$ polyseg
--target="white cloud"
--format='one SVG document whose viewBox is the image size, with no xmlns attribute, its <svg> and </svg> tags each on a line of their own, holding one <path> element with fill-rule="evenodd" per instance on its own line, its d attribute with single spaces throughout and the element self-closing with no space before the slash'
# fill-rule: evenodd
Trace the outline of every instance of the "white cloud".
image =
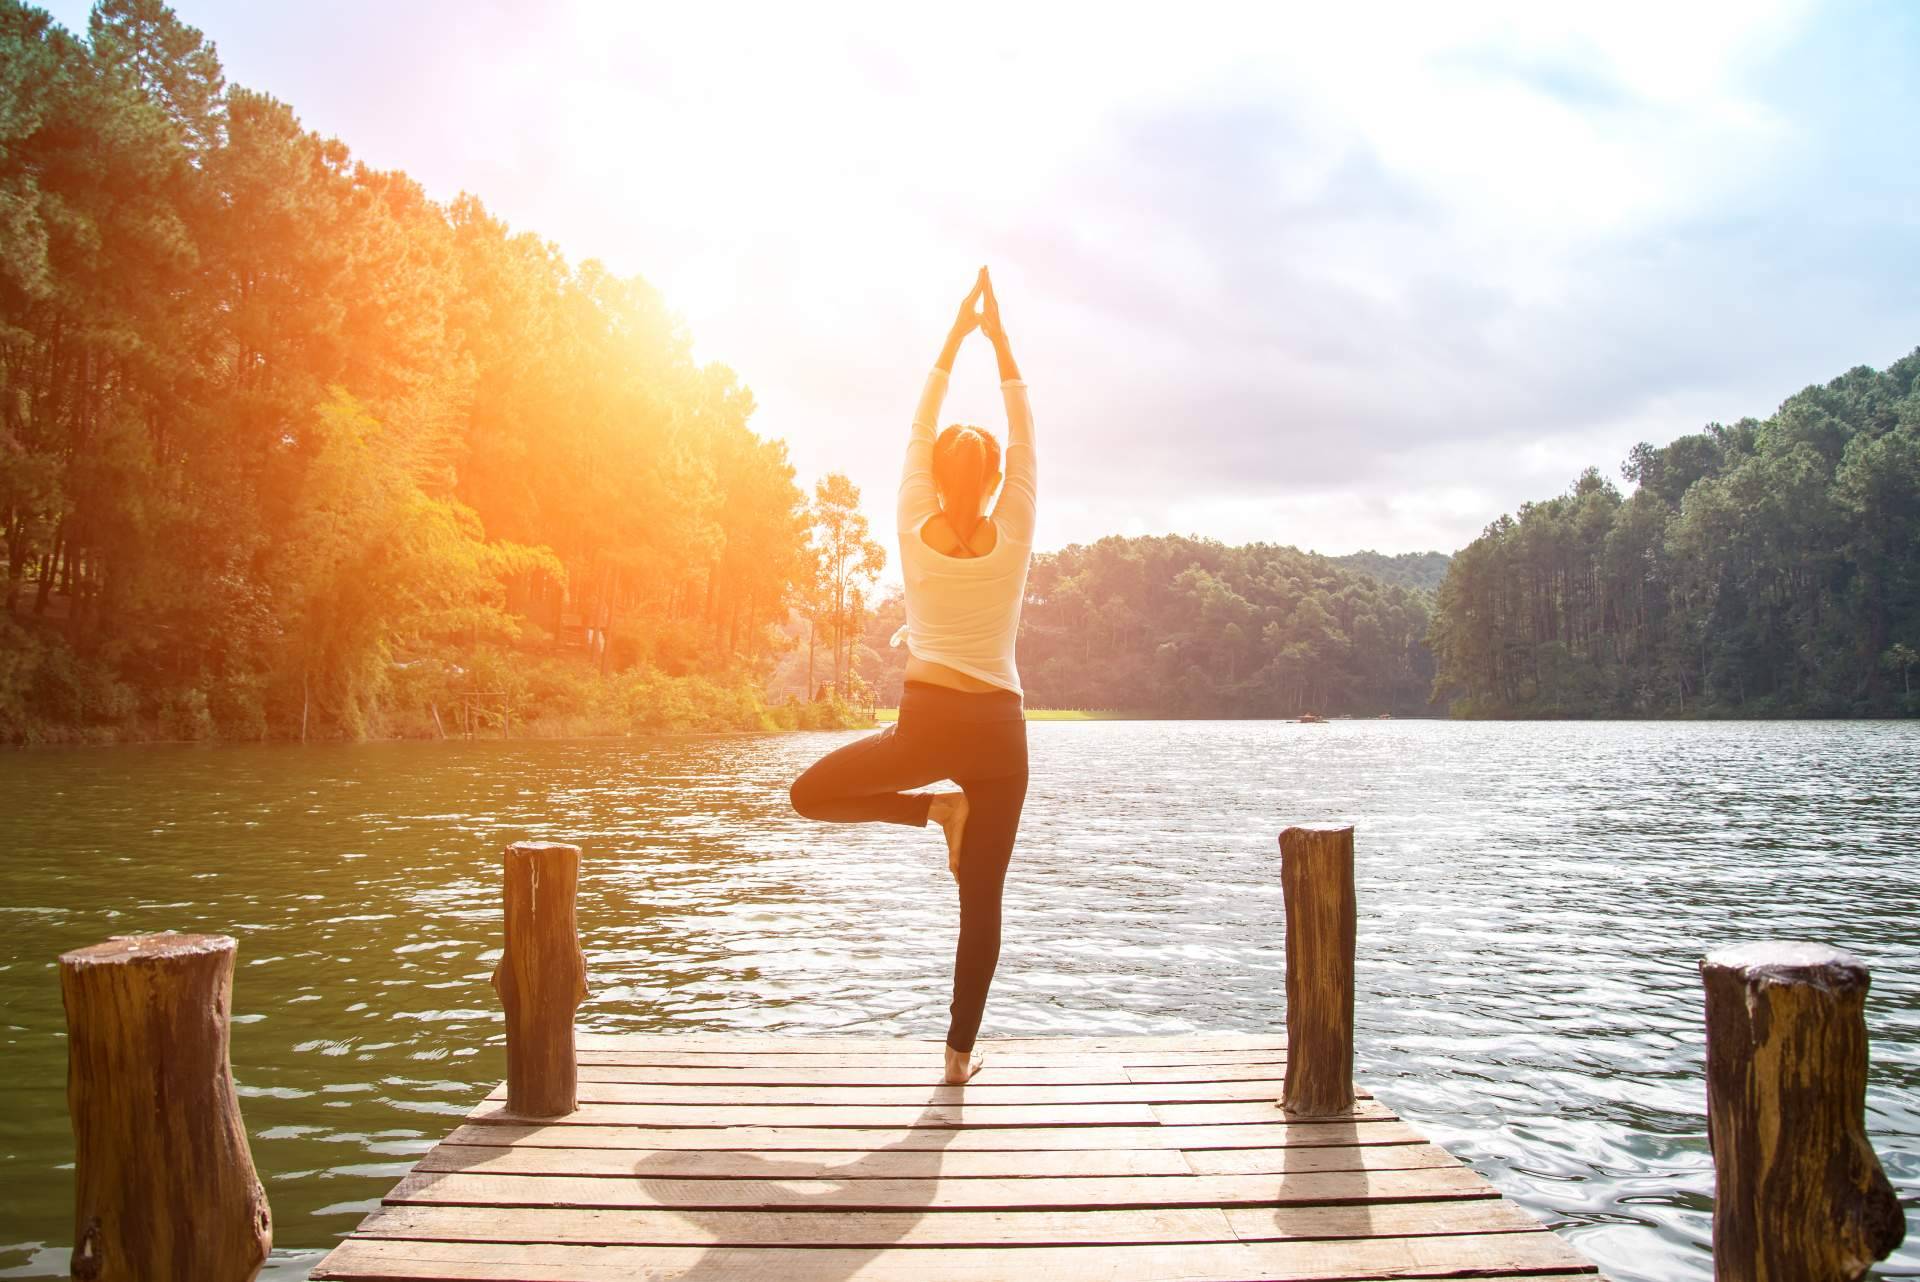
<svg viewBox="0 0 1920 1282">
<path fill-rule="evenodd" d="M 1611 470 L 1632 443 L 1767 409 L 1803 382 L 1899 355 L 1920 336 L 1920 305 L 1888 281 L 1911 274 L 1915 178 L 1871 152 L 1863 122 L 1911 118 L 1910 56 L 1874 57 L 1898 18 L 1850 10 L 1846 24 L 1791 2 L 1184 5 L 1139 11 L 993 3 L 936 11 L 911 7 L 337 2 L 323 20 L 286 7 L 182 2 L 183 15 L 218 39 L 233 78 L 272 90 L 376 164 L 407 168 L 441 196 L 472 189 L 512 222 L 655 282 L 688 320 L 703 355 L 726 360 L 754 387 L 761 430 L 788 437 L 803 474 L 848 470 L 883 529 L 910 402 L 973 267 L 991 260 L 1033 394 L 1044 448 L 1043 546 L 1115 532 L 1174 529 L 1343 549 L 1456 547 L 1502 510 L 1561 488 L 1588 462 Z M 997 423 L 990 360 L 978 349 L 964 356 L 950 417 Z M 1872 203 L 1835 190 L 1835 165 L 1882 180 Z"/>
</svg>

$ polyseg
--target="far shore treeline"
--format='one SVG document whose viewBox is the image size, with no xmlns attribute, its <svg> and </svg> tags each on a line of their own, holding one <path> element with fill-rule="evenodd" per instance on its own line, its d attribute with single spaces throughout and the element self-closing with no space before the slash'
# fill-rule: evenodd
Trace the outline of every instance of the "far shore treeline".
<svg viewBox="0 0 1920 1282">
<path fill-rule="evenodd" d="M 1423 641 L 1429 625 L 1430 591 L 1447 559 L 1430 554 L 1330 558 L 1267 543 L 1233 547 L 1193 537 L 1105 538 L 1033 558 L 1017 658 L 1029 707 L 1056 709 L 1115 709 L 1148 717 L 1295 717 L 1304 712 L 1375 716 L 1431 715 L 1432 659 Z M 866 637 L 884 690 L 896 689 L 904 656 L 885 642 L 902 617 L 898 597 L 880 603 Z"/>
<path fill-rule="evenodd" d="M 1789 397 L 1776 413 L 1633 449 L 1622 474 L 1637 486 L 1629 497 L 1592 467 L 1564 494 L 1500 518 L 1461 553 L 1322 557 L 1270 545 L 1234 547 L 1188 538 L 1110 538 L 1035 558 L 1019 656 L 1032 707 L 1120 709 L 1150 716 L 1444 715 L 1463 717 L 1920 716 L 1920 351 L 1881 371 L 1863 367 Z M 882 647 L 901 612 L 895 600 L 880 605 L 866 640 L 883 673 L 899 669 Z"/>
<path fill-rule="evenodd" d="M 782 442 L 751 430 L 752 395 L 725 366 L 695 364 L 689 338 L 655 290 L 502 224 L 472 195 L 436 203 L 403 173 L 371 170 L 268 95 L 226 84 L 213 47 L 156 0 L 104 0 L 80 37 L 18 0 L 0 0 L 0 516 L 7 560 L 0 623 L 0 742 L 368 737 L 504 731 L 543 735 L 850 725 L 896 694 L 904 653 L 885 644 L 901 619 L 899 599 L 872 600 L 888 556 L 844 475 L 802 492 Z M 1792 395 L 1774 415 L 1635 448 L 1624 472 L 1631 494 L 1589 469 L 1565 496 L 1523 506 L 1459 553 L 1324 555 L 1179 537 L 1108 538 L 1035 557 L 1019 652 L 1029 706 L 1160 716 L 1821 716 L 1920 715 L 1920 354 Z"/>
<path fill-rule="evenodd" d="M 1770 418 L 1712 425 L 1660 447 L 1637 445 L 1622 471 L 1637 486 L 1627 498 L 1595 469 L 1583 473 L 1567 494 L 1504 516 L 1455 557 L 1438 594 L 1430 642 L 1437 658 L 1436 693 L 1460 716 L 1881 716 L 1920 712 L 1920 350 L 1879 371 L 1863 367 L 1790 396 Z"/>
</svg>

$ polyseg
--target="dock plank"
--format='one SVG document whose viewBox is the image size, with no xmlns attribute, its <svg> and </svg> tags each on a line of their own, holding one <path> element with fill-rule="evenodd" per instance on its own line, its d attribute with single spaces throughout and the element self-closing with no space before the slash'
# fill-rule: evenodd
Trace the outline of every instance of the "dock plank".
<svg viewBox="0 0 1920 1282">
<path fill-rule="evenodd" d="M 1151 1104 L 1261 1101 L 1271 1105 L 1280 1097 L 1283 1079 L 1177 1081 L 1164 1083 L 1104 1082 L 1035 1085 L 976 1080 L 963 1085 L 921 1084 L 896 1086 L 818 1083 L 800 1084 L 697 1084 L 606 1081 L 588 1077 L 582 1072 L 577 1095 L 582 1103 L 641 1104 L 819 1106 L 968 1104 L 974 1106 L 999 1105 L 1137 1103 Z M 506 1098 L 505 1088 L 497 1088 L 487 1099 L 498 1102 Z"/>
<path fill-rule="evenodd" d="M 1167 1125 L 1202 1125 L 1270 1121 L 1281 1111 L 1275 1101 L 1253 1100 L 1241 1102 L 1211 1103 L 1172 1103 L 1151 1105 L 1151 1110 L 1159 1123 Z M 1381 1120 L 1398 1120 L 1390 1110 L 1370 1099 L 1360 1097 L 1351 1113 L 1346 1115 L 1356 1121 Z"/>
<path fill-rule="evenodd" d="M 573 1113 L 561 1118 L 542 1119 L 556 1125 L 593 1125 L 719 1128 L 743 1125 L 884 1128 L 907 1127 L 944 1128 L 981 1127 L 1155 1125 L 1153 1106 L 1143 1103 L 1034 1105 L 814 1106 L 604 1104 L 584 1102 Z M 525 1123 L 526 1119 L 509 1111 L 503 1101 L 486 1101 L 468 1115 L 471 1121 Z"/>
<path fill-rule="evenodd" d="M 1435 1203 L 1257 1208 L 1167 1207 L 1119 1210 L 860 1212 L 823 1216 L 815 1212 L 770 1210 L 682 1212 L 652 1209 L 504 1208 L 406 1204 L 383 1206 L 367 1217 L 358 1231 L 360 1236 L 405 1239 L 576 1244 L 778 1246 L 804 1241 L 816 1246 L 883 1247 L 898 1245 L 973 1247 L 1025 1244 L 1122 1245 L 1136 1243 L 1339 1239 L 1349 1237 L 1541 1232 L 1539 1222 L 1505 1201 L 1478 1199 Z"/>
<path fill-rule="evenodd" d="M 465 1243 L 353 1239 L 342 1245 L 311 1275 L 319 1282 L 675 1282 L 691 1279 L 778 1279 L 782 1282 L 994 1282 L 1043 1277 L 1053 1282 L 1332 1282 L 1497 1275 L 1554 1269 L 1591 1275 L 1552 1234 L 1508 1234 L 1317 1241 L 1038 1247 L 1011 1246 L 990 1251 L 911 1247 L 863 1250 L 824 1247 L 764 1248 Z"/>
<path fill-rule="evenodd" d="M 414 1170 L 387 1195 L 386 1203 L 425 1202 L 459 1205 L 658 1208 L 687 1210 L 804 1207 L 847 1210 L 930 1209 L 988 1209 L 1267 1205 L 1427 1200 L 1497 1196 L 1489 1183 L 1468 1168 L 1327 1172 L 1278 1175 L 1207 1175 L 994 1179 L 907 1178 L 842 1180 L 787 1179 L 776 1165 L 757 1178 L 687 1179 L 655 1176 L 642 1165 L 627 1178 L 449 1173 Z"/>
<path fill-rule="evenodd" d="M 707 1128 L 619 1126 L 529 1123 L 521 1120 L 462 1124 L 443 1141 L 444 1146 L 470 1145 L 566 1148 L 746 1150 L 902 1150 L 938 1148 L 949 1151 L 1058 1150 L 1164 1148 L 1303 1147 L 1422 1143 L 1419 1133 L 1399 1121 L 1372 1120 L 1362 1123 L 1288 1120 L 1282 1112 L 1269 1122 L 1188 1127 L 1161 1125 L 983 1127 L 966 1129 L 742 1126 Z"/>
<path fill-rule="evenodd" d="M 939 1042 L 708 1034 L 627 1036 L 580 1034 L 580 1107 L 563 1118 L 514 1117 L 497 1089 L 412 1169 L 312 1275 L 316 1282 L 686 1282 L 738 1278 L 777 1282 L 994 1282 L 1040 1276 L 1051 1282 L 1359 1282 L 1456 1277 L 1571 1282 L 1596 1275 L 1560 1238 L 1368 1095 L 1340 1118 L 1290 1117 L 1277 1103 L 1285 1070 L 1284 1038 L 1235 1034 L 1004 1040 L 990 1043 L 987 1074 L 961 1087 L 938 1084 Z"/>
<path fill-rule="evenodd" d="M 901 1057 L 887 1062 L 860 1064 L 779 1063 L 658 1064 L 582 1058 L 578 1072 L 580 1081 L 723 1086 L 755 1086 L 760 1085 L 925 1086 L 938 1084 L 944 1064 L 938 1059 Z M 1141 1065 L 1117 1058 L 1096 1063 L 1010 1064 L 995 1056 L 983 1085 L 1053 1085 L 1191 1082 L 1284 1079 L 1286 1061 L 1272 1059 L 1175 1065 Z"/>
<path fill-rule="evenodd" d="M 582 1032 L 575 1041 L 581 1051 L 591 1050 L 737 1053 L 742 1052 L 769 1052 L 790 1054 L 905 1053 L 942 1054 L 943 1043 L 935 1039 L 857 1038 L 784 1034 L 687 1033 L 601 1034 Z M 1245 1034 L 1174 1034 L 1150 1036 L 1052 1037 L 1019 1037 L 993 1038 L 984 1045 L 995 1052 L 1044 1051 L 1051 1054 L 1172 1052 L 1285 1050 L 1284 1036 Z"/>
<path fill-rule="evenodd" d="M 945 1057 L 937 1044 L 905 1050 L 829 1054 L 754 1050 L 688 1052 L 641 1049 L 581 1049 L 577 1051 L 581 1065 L 619 1065 L 702 1068 L 826 1067 L 927 1067 L 937 1075 Z M 1285 1048 L 1196 1051 L 1151 1050 L 1066 1052 L 1039 1050 L 1010 1050 L 1000 1042 L 986 1042 L 979 1047 L 994 1066 L 1108 1068 L 1276 1063 L 1285 1065 Z"/>
<path fill-rule="evenodd" d="M 587 1150 L 520 1147 L 457 1147 L 442 1145 L 422 1159 L 415 1170 L 445 1173 L 633 1177 L 642 1170 L 647 1178 L 694 1179 L 800 1179 L 829 1180 L 928 1178 L 932 1179 L 1163 1175 L 1181 1175 L 1193 1171 L 1180 1151 L 1162 1149 L 1007 1152 L 885 1151 L 811 1151 Z"/>
<path fill-rule="evenodd" d="M 416 1170 L 449 1173 L 631 1177 L 643 1168 L 648 1178 L 778 1178 L 800 1179 L 955 1178 L 1118 1175 L 1267 1174 L 1444 1167 L 1458 1165 L 1450 1155 L 1428 1143 L 1363 1147 L 1271 1148 L 1185 1151 L 1161 1148 L 1014 1151 L 880 1150 L 640 1150 L 441 1145 L 421 1159 Z"/>
</svg>

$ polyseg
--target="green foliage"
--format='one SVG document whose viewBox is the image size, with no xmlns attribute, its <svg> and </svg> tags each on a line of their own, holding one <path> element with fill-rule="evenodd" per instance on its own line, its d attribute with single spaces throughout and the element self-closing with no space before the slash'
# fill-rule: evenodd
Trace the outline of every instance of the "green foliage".
<svg viewBox="0 0 1920 1282">
<path fill-rule="evenodd" d="M 1343 568 L 1367 575 L 1388 584 L 1430 593 L 1436 590 L 1444 579 L 1451 560 L 1449 554 L 1438 552 L 1408 553 L 1389 555 L 1369 550 L 1327 558 Z"/>
<path fill-rule="evenodd" d="M 396 669 L 391 676 L 397 693 L 391 705 L 400 710 L 387 732 L 414 737 L 462 734 L 462 695 L 482 690 L 487 697 L 474 700 L 474 733 L 484 738 L 504 734 L 509 714 L 514 737 L 562 737 L 648 733 L 707 733 L 744 730 L 829 729 L 868 724 L 862 712 L 834 702 L 769 704 L 752 674 L 672 676 L 642 665 L 607 677 L 569 657 L 535 657 L 494 646 L 482 646 L 458 658 L 418 659 Z"/>
<path fill-rule="evenodd" d="M 99 667 L 78 662 L 70 650 L 50 631 L 0 616 L 0 741 L 26 743 L 108 741 L 119 737 L 134 722 L 136 707 L 134 692 Z"/>
<path fill-rule="evenodd" d="M 1422 640 L 1428 628 L 1428 596 L 1345 568 L 1336 560 L 1266 543 L 1232 548 L 1213 541 L 1178 537 L 1110 538 L 1034 557 L 1019 642 L 1019 664 L 1029 707 L 1113 710 L 1139 715 L 1181 717 L 1278 717 L 1310 712 L 1362 716 L 1426 713 L 1433 668 Z M 877 609 L 866 637 L 876 659 L 875 688 L 896 691 L 902 652 L 885 647 L 902 614 L 896 599 Z"/>
<path fill-rule="evenodd" d="M 1920 623 L 1920 351 L 1880 372 L 1864 367 L 1790 397 L 1769 420 L 1711 426 L 1663 447 L 1640 444 L 1623 470 L 1638 488 L 1627 498 L 1590 468 L 1567 494 L 1504 516 L 1456 557 L 1438 593 L 1430 640 L 1437 660 L 1436 697 L 1451 697 L 1454 713 L 1467 716 L 1914 715 L 1908 678 Z"/>
<path fill-rule="evenodd" d="M 860 491 L 844 473 L 830 473 L 817 484 L 811 513 L 815 532 L 812 574 L 801 603 L 808 622 L 810 652 L 816 639 L 830 641 L 829 679 L 836 700 L 858 686 L 856 644 L 867 607 L 866 593 L 886 562 L 886 548 L 870 537 L 869 521 L 859 508 Z M 810 689 L 813 677 L 810 654 L 808 678 Z"/>
<path fill-rule="evenodd" d="M 0 738 L 362 736 L 415 730 L 422 709 L 405 665 L 424 656 L 502 654 L 511 668 L 564 649 L 581 679 L 607 684 L 621 725 L 763 724 L 769 713 L 741 695 L 773 663 L 789 611 L 813 572 L 807 507 L 782 444 L 748 430 L 754 400 L 725 367 L 695 364 L 688 337 L 649 285 L 566 260 L 537 236 L 512 233 L 470 196 L 440 206 L 403 174 L 370 170 L 267 94 L 227 85 L 213 46 L 159 0 L 102 0 L 81 41 L 18 0 L 0 0 L 0 530 L 6 549 Z M 712 684 L 646 686 L 643 666 Z M 633 703 L 651 691 L 671 707 L 643 715 Z"/>
</svg>

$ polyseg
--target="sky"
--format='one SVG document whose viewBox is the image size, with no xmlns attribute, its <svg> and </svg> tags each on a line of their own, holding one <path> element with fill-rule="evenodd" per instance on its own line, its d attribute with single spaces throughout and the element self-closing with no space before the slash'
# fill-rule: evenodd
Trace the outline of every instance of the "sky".
<svg viewBox="0 0 1920 1282">
<path fill-rule="evenodd" d="M 842 470 L 860 486 L 877 531 L 887 532 L 904 433 L 924 375 L 979 264 L 989 264 L 1036 414 L 1043 550 L 1113 534 L 1182 533 L 1327 551 L 1458 549 L 1501 513 L 1562 491 L 1589 464 L 1614 477 L 1630 446 L 1773 410 L 1787 394 L 1861 364 L 1884 366 L 1920 344 L 1920 175 L 1909 141 L 1920 107 L 1920 5 L 1701 0 L 1573 6 L 1514 3 L 1163 5 L 1141 10 L 1037 5 L 640 5 L 579 0 L 331 0 L 327 6 L 176 0 L 177 12 L 215 41 L 230 81 L 272 93 L 373 166 L 405 170 L 441 199 L 469 190 L 515 227 L 655 284 L 690 329 L 699 359 L 725 362 L 755 392 L 757 431 L 787 439 L 803 485 Z M 944 419 L 1003 427 L 991 350 L 977 337 L 962 351 Z M 48 6 L 77 31 L 87 4 Z"/>
</svg>

